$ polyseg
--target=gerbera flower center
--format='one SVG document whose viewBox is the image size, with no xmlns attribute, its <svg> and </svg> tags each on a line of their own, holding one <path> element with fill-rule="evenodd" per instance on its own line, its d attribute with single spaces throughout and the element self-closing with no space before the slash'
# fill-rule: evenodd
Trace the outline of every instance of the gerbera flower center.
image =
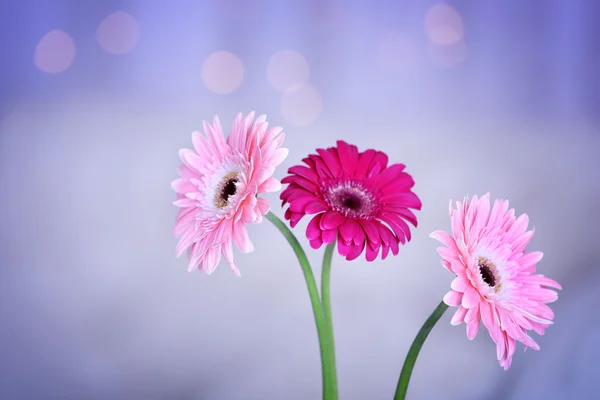
<svg viewBox="0 0 600 400">
<path fill-rule="evenodd" d="M 217 186 L 216 191 L 215 189 L 214 203 L 217 208 L 221 209 L 227 206 L 229 202 L 230 197 L 234 196 L 237 192 L 237 184 L 239 181 L 237 172 L 231 172 L 224 176 Z"/>
<path fill-rule="evenodd" d="M 495 288 L 496 292 L 500 289 L 499 278 L 498 272 L 495 264 L 486 258 L 482 257 L 478 257 L 478 264 L 479 272 L 484 282 L 490 287 Z"/>
<path fill-rule="evenodd" d="M 348 181 L 346 182 L 340 182 L 324 188 L 324 198 L 328 205 L 346 217 L 368 219 L 372 218 L 376 212 L 377 206 L 375 196 L 367 189 L 357 182 Z"/>
</svg>

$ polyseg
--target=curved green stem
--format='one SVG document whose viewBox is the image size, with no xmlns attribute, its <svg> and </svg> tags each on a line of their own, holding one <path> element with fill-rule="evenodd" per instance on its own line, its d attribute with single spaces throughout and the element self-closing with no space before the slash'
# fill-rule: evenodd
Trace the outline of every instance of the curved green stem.
<svg viewBox="0 0 600 400">
<path fill-rule="evenodd" d="M 337 400 L 338 396 L 337 383 L 337 378 L 334 335 L 333 332 L 333 324 L 331 306 L 330 288 L 331 270 L 332 257 L 335 246 L 335 241 L 327 245 L 324 255 L 322 269 L 321 292 L 321 296 L 328 336 L 327 351 L 331 384 L 331 391 L 332 399 Z"/>
<path fill-rule="evenodd" d="M 437 322 L 448 308 L 448 306 L 442 301 L 432 313 L 423 325 L 414 340 L 407 354 L 398 382 L 394 400 L 404 400 L 414 365 L 419 354 L 421 348 L 430 332 Z"/>
<path fill-rule="evenodd" d="M 268 212 L 265 217 L 274 224 L 277 229 L 281 232 L 291 246 L 297 257 L 303 272 L 307 286 L 315 320 L 319 342 L 322 370 L 323 394 L 323 399 L 335 399 L 332 395 L 333 391 L 329 365 L 327 362 L 327 347 L 328 339 L 326 322 L 322 305 L 320 300 L 317 286 L 310 264 L 304 251 L 297 239 L 287 226 L 272 212 Z"/>
</svg>

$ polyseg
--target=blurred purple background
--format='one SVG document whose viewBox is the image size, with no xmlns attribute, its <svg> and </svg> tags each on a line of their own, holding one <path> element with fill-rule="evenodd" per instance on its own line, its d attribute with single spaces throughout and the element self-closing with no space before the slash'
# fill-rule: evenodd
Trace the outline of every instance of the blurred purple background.
<svg viewBox="0 0 600 400">
<path fill-rule="evenodd" d="M 600 251 L 596 240 L 600 199 L 600 2 L 595 0 L 501 1 L 286 1 L 282 0 L 154 1 L 3 0 L 0 13 L 0 399 L 229 399 L 317 399 L 320 392 L 319 354 L 313 319 L 300 268 L 284 240 L 268 222 L 250 229 L 256 252 L 239 258 L 241 280 L 222 264 L 212 276 L 187 272 L 187 261 L 175 259 L 172 233 L 175 211 L 170 181 L 176 177 L 178 148 L 191 146 L 190 133 L 218 113 L 226 130 L 236 113 L 255 110 L 286 130 L 290 156 L 276 174 L 280 177 L 309 152 L 342 138 L 360 147 L 386 150 L 392 162 L 405 162 L 424 205 L 411 243 L 396 257 L 372 263 L 334 259 L 332 290 L 341 399 L 391 399 L 406 351 L 422 323 L 448 289 L 452 278 L 441 266 L 430 231 L 449 228 L 448 200 L 490 191 L 493 197 L 508 198 L 518 214 L 527 213 L 537 233 L 529 248 L 546 253 L 537 271 L 561 282 L 564 288 L 555 304 L 556 322 L 539 341 L 542 351 L 516 352 L 511 370 L 504 372 L 497 364 L 494 344 L 484 330 L 470 343 L 462 326 L 451 327 L 449 311 L 431 334 L 416 365 L 408 395 L 412 399 L 592 399 L 600 390 L 600 315 L 596 310 L 600 285 Z M 317 276 L 323 252 L 309 252 Z M 276 214 L 282 214 L 276 194 L 268 197 Z M 303 244 L 306 221 L 295 229 Z"/>
</svg>

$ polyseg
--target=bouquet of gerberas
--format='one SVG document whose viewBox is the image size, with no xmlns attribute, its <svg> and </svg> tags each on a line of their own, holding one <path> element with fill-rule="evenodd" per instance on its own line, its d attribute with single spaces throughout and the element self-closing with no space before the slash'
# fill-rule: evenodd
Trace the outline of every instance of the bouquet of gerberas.
<svg viewBox="0 0 600 400">
<path fill-rule="evenodd" d="M 414 182 L 402 163 L 389 165 L 386 153 L 370 149 L 360 152 L 357 147 L 340 140 L 335 147 L 317 150 L 302 160 L 304 164 L 289 168 L 289 175 L 280 182 L 273 177 L 275 169 L 289 154 L 282 146 L 284 135 L 281 128 L 268 128 L 265 115 L 257 118 L 251 113 L 245 117 L 238 114 L 228 138 L 224 135 L 217 116 L 212 125 L 204 123 L 205 134 L 198 132 L 191 134 L 194 150 L 180 149 L 180 177 L 171 184 L 178 197 L 173 204 L 179 208 L 173 233 L 180 238 L 176 251 L 178 257 L 188 250 L 189 270 L 199 269 L 208 274 L 213 272 L 223 256 L 236 275 L 241 275 L 233 257 L 233 243 L 243 253 L 254 251 L 245 225 L 259 223 L 266 217 L 283 235 L 294 250 L 304 274 L 314 314 L 320 347 L 324 399 L 337 399 L 338 395 L 329 285 L 332 257 L 335 250 L 349 262 L 364 253 L 367 261 L 398 254 L 399 248 L 412 239 L 409 223 L 417 227 L 417 218 L 412 210 L 421 210 L 421 201 L 412 190 Z M 458 307 L 451 321 L 454 326 L 465 322 L 468 339 L 474 339 L 482 321 L 496 345 L 498 362 L 505 370 L 510 367 L 517 341 L 536 350 L 540 348 L 528 333 L 531 329 L 541 335 L 553 321 L 553 312 L 546 304 L 557 300 L 557 293 L 553 289 L 562 289 L 557 282 L 536 273 L 536 264 L 542 257 L 542 252 L 524 252 L 534 232 L 528 229 L 528 217 L 524 214 L 517 218 L 506 200 L 495 200 L 492 206 L 487 194 L 480 198 L 465 199 L 450 205 L 451 233 L 438 230 L 429 235 L 446 246 L 438 248 L 442 265 L 455 276 L 450 285 L 451 289 L 423 325 L 409 350 L 401 371 L 394 399 L 404 399 L 414 364 L 427 335 L 448 307 Z M 281 183 L 288 185 L 281 193 L 282 206 L 287 206 L 284 216 L 293 229 L 305 215 L 313 215 L 306 229 L 306 235 L 313 250 L 325 245 L 320 294 L 304 250 L 290 229 L 271 211 L 269 203 L 258 195 L 281 190 Z"/>
</svg>

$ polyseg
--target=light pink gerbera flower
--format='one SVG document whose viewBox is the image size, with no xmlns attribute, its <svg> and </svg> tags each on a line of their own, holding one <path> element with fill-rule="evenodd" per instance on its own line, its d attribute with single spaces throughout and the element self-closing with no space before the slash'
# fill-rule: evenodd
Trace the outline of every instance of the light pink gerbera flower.
<svg viewBox="0 0 600 400">
<path fill-rule="evenodd" d="M 192 133 L 192 140 L 195 150 L 181 149 L 179 153 L 182 164 L 179 169 L 180 178 L 171 183 L 178 199 L 172 203 L 180 208 L 174 229 L 174 236 L 181 236 L 176 249 L 177 258 L 188 249 L 190 271 L 199 268 L 209 275 L 214 271 L 223 255 L 236 275 L 240 274 L 233 257 L 232 242 L 243 253 L 254 251 L 245 224 L 260 223 L 270 207 L 266 199 L 256 197 L 261 193 L 278 191 L 281 187 L 280 182 L 272 176 L 276 167 L 286 158 L 289 150 L 280 147 L 284 139 L 281 127 L 267 129 L 266 115 L 261 116 L 254 120 L 254 111 L 244 118 L 239 114 L 235 120 L 229 137 L 225 139 L 218 117 L 214 117 L 213 125 L 203 122 L 206 136 L 198 132 Z"/>
<path fill-rule="evenodd" d="M 446 246 L 438 249 L 444 267 L 457 275 L 443 300 L 447 305 L 459 307 L 450 321 L 455 326 L 465 321 L 468 339 L 474 339 L 482 321 L 497 346 L 497 357 L 501 366 L 506 370 L 510 367 L 517 340 L 538 351 L 540 346 L 527 334 L 530 329 L 541 335 L 552 322 L 554 314 L 546 304 L 557 300 L 558 294 L 549 288 L 562 289 L 557 282 L 536 273 L 536 264 L 544 255 L 540 252 L 525 253 L 525 249 L 534 234 L 534 230 L 528 231 L 528 216 L 524 214 L 517 218 L 506 200 L 496 200 L 490 214 L 490 198 L 489 193 L 480 198 L 473 197 L 469 205 L 468 199 L 457 203 L 456 209 L 450 208 L 452 235 L 442 231 L 435 231 L 430 236 Z"/>
<path fill-rule="evenodd" d="M 355 145 L 350 145 L 343 141 L 337 141 L 337 147 L 316 150 L 318 154 L 312 154 L 302 160 L 307 166 L 298 165 L 288 169 L 290 174 L 281 181 L 290 185 L 280 194 L 284 205 L 289 202 L 289 206 L 284 215 L 293 228 L 305 214 L 317 214 L 308 224 L 306 234 L 312 247 L 316 249 L 337 239 L 339 253 L 348 260 L 356 259 L 366 248 L 366 259 L 371 262 L 376 258 L 381 248 L 382 259 L 386 258 L 390 250 L 395 256 L 399 251 L 399 241 L 403 244 L 411 238 L 410 229 L 405 220 L 417 227 L 417 218 L 409 208 L 421 210 L 421 201 L 410 189 L 415 185 L 412 177 L 404 172 L 404 164 L 395 164 L 388 167 L 388 158 L 385 153 L 370 149 L 360 153 Z"/>
</svg>

